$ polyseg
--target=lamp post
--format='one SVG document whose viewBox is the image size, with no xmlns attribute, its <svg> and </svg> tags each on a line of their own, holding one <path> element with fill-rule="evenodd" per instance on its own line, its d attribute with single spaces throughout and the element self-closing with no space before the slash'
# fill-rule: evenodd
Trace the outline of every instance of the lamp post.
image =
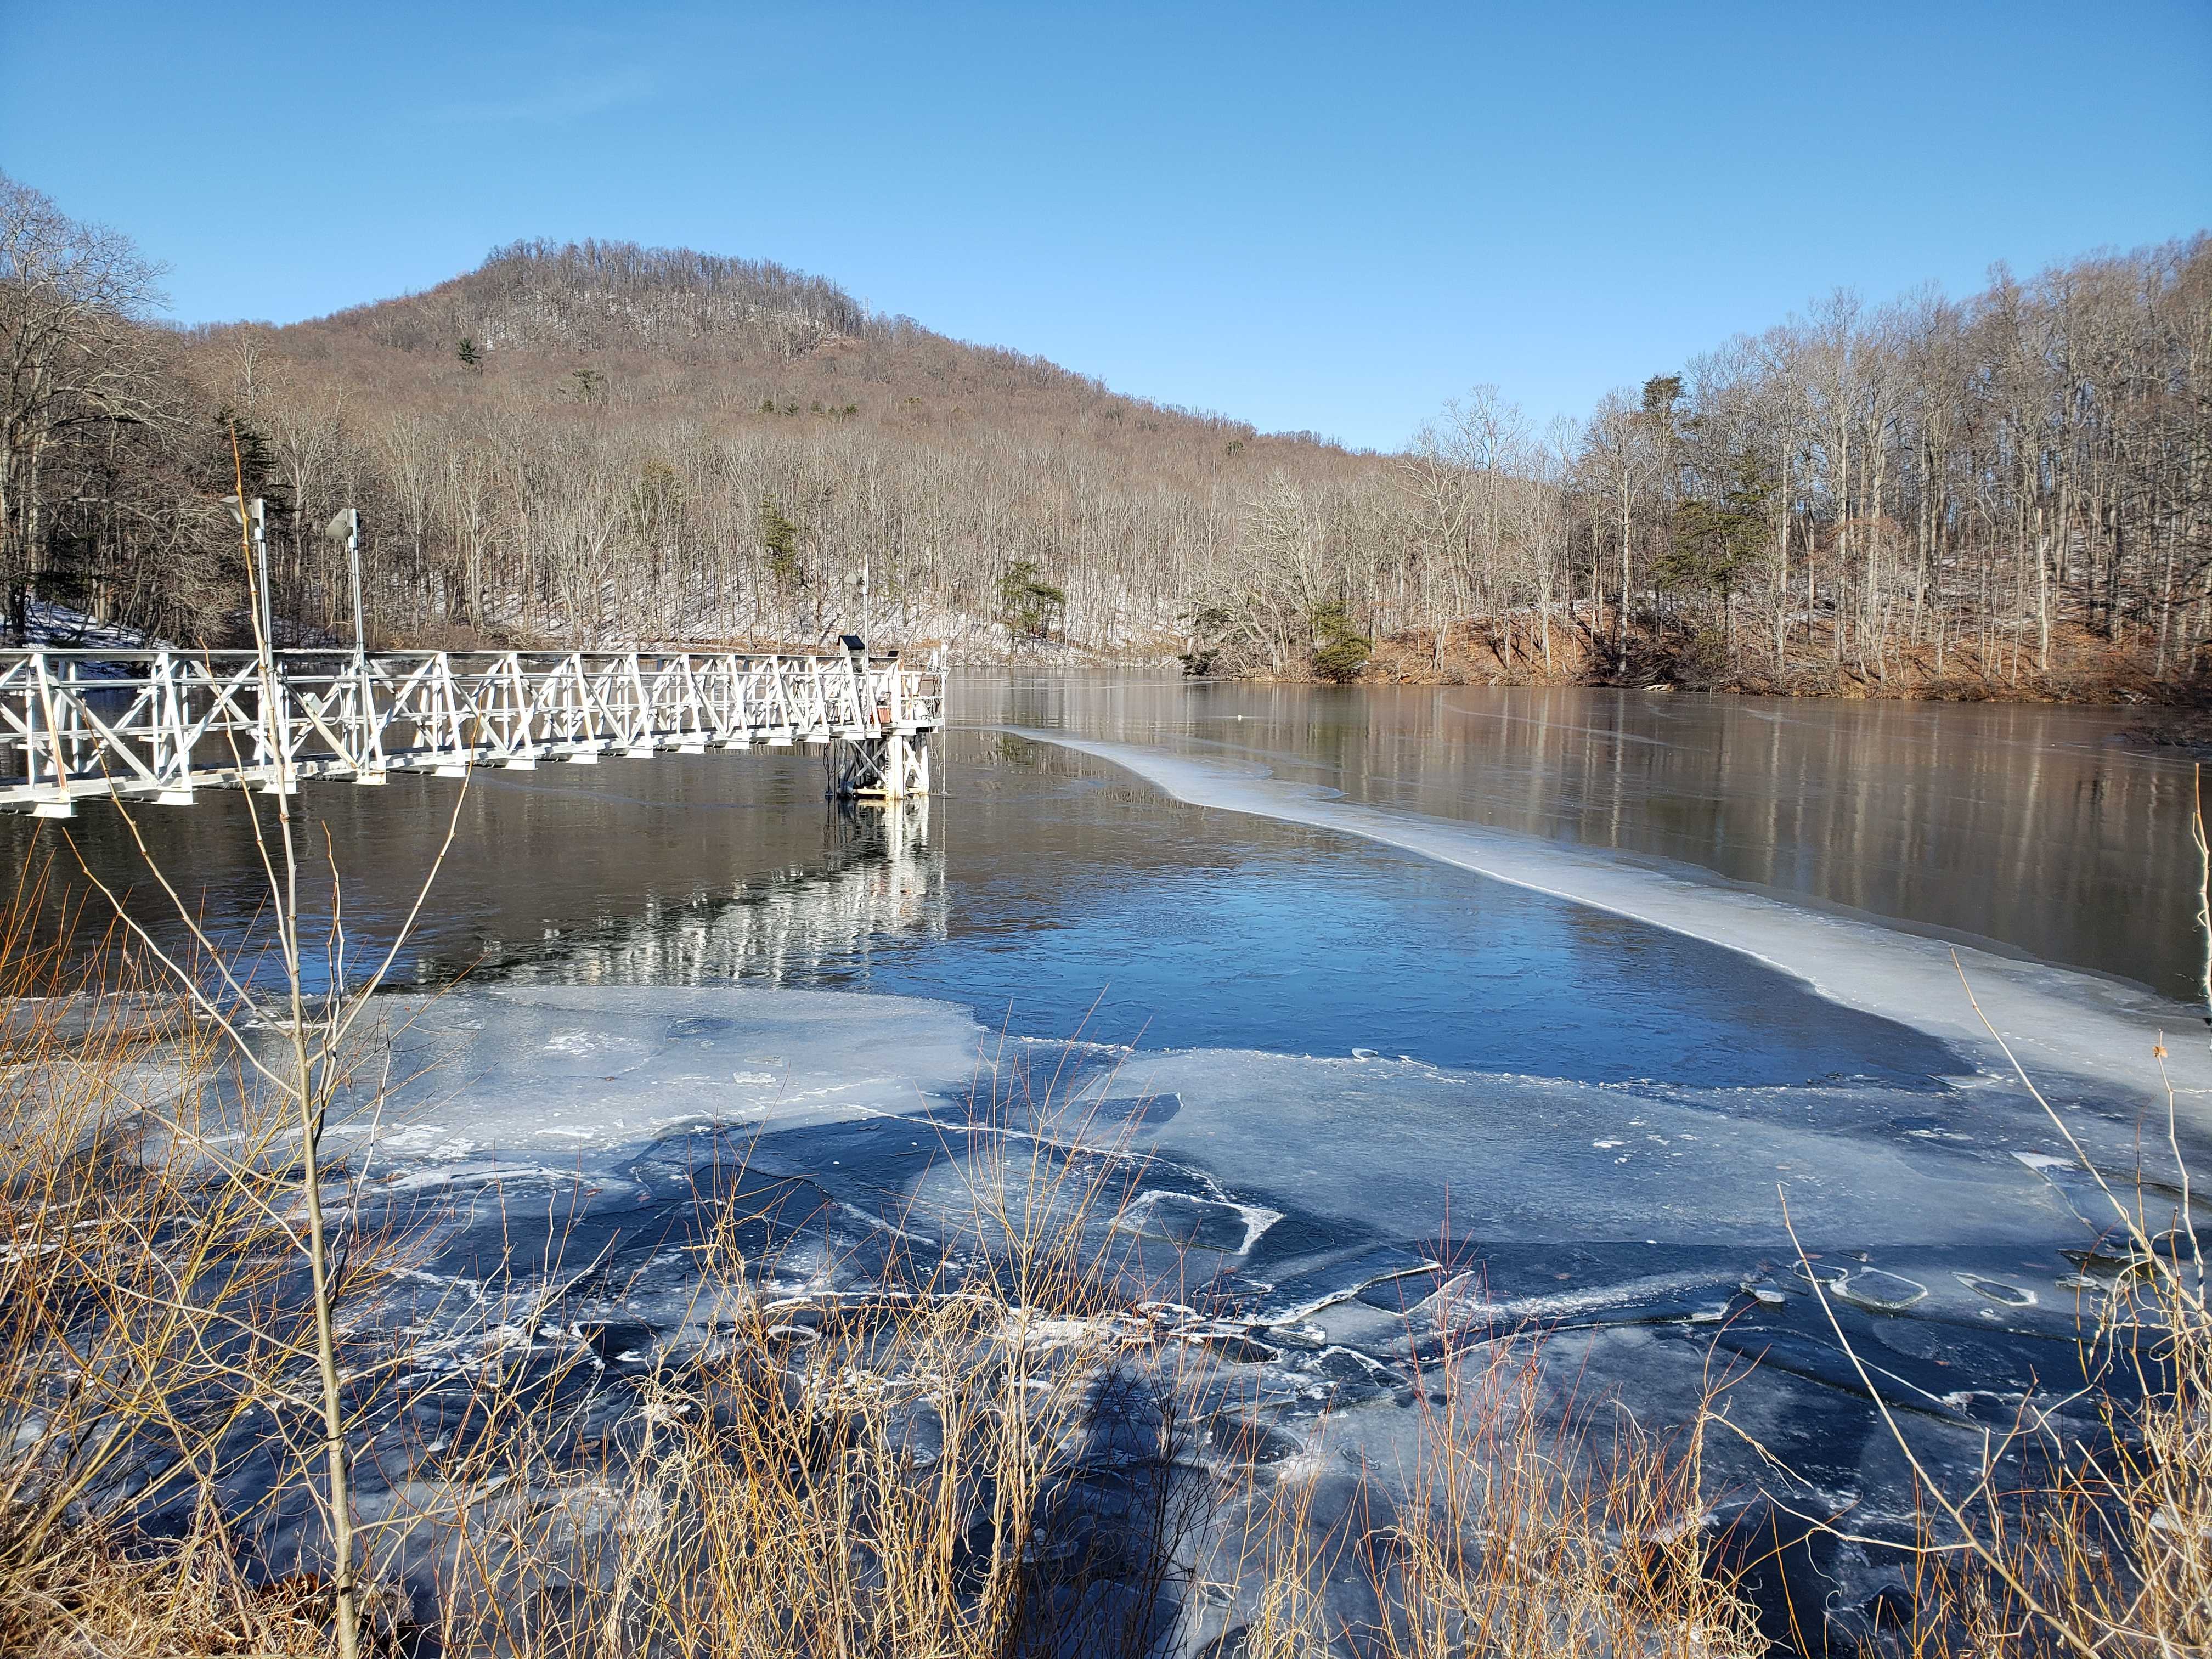
<svg viewBox="0 0 2212 1659">
<path fill-rule="evenodd" d="M 353 665 L 361 753 L 356 759 L 357 776 L 368 776 L 372 771 L 368 753 L 368 738 L 373 719 L 372 690 L 365 646 L 365 616 L 360 554 L 360 515 L 357 508 L 349 507 L 341 509 L 319 532 L 325 542 L 344 544 L 348 554 L 353 620 Z"/>
<path fill-rule="evenodd" d="M 249 532 L 255 561 L 251 574 L 255 591 L 257 618 L 264 651 L 273 646 L 273 611 L 270 602 L 265 541 L 265 509 L 264 497 L 250 497 L 241 505 L 240 497 L 234 495 L 221 498 L 231 509 L 232 516 Z"/>
<path fill-rule="evenodd" d="M 262 761 L 274 768 L 275 787 L 279 793 L 290 793 L 280 712 L 276 707 L 279 696 L 273 641 L 273 614 L 269 586 L 265 538 L 265 505 L 262 496 L 242 499 L 235 495 L 222 497 L 234 518 L 249 534 L 253 555 L 249 575 L 256 599 L 257 654 L 261 688 L 260 731 L 258 735 L 263 748 Z"/>
<path fill-rule="evenodd" d="M 340 510 L 320 532 L 323 540 L 345 545 L 349 560 L 353 621 L 355 665 L 357 672 L 365 670 L 365 621 L 359 545 L 360 516 L 357 508 L 349 507 Z"/>
</svg>

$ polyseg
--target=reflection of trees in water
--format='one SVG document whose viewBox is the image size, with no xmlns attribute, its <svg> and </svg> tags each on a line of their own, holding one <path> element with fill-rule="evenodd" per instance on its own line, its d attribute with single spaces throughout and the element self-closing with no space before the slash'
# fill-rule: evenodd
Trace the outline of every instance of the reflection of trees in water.
<svg viewBox="0 0 2212 1659">
<path fill-rule="evenodd" d="M 653 895 L 639 912 L 552 941 L 523 958 L 487 964 L 485 972 L 508 980 L 575 984 L 676 985 L 744 981 L 781 987 L 841 980 L 862 969 L 877 942 L 892 939 L 945 937 L 948 912 L 942 849 L 931 844 L 927 797 L 885 808 L 837 804 L 823 860 L 749 880 L 727 896 L 702 893 L 684 901 Z"/>
<path fill-rule="evenodd" d="M 1552 841 L 1682 860 L 1729 878 L 1883 916 L 2001 941 L 2054 963 L 2121 975 L 2174 996 L 2191 996 L 2199 963 L 2189 764 L 2115 742 L 2140 716 L 2112 708 L 1662 695 L 1579 688 L 1364 687 L 1356 696 L 1304 684 L 1168 682 L 1071 675 L 1048 684 L 1034 677 L 958 681 L 955 719 L 1063 729 L 1079 737 L 1172 750 L 1291 785 L 1319 784 L 1358 801 L 1454 817 Z"/>
</svg>

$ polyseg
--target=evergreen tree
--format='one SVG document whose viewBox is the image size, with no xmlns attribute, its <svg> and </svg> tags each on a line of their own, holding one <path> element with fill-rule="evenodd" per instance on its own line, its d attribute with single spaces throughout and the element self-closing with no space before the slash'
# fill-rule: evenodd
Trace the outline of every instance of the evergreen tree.
<svg viewBox="0 0 2212 1659">
<path fill-rule="evenodd" d="M 1316 607 L 1311 621 L 1318 641 L 1312 656 L 1313 671 L 1322 678 L 1339 684 L 1352 681 L 1363 671 L 1372 653 L 1372 640 L 1357 631 L 1343 603 L 1333 602 Z"/>
<path fill-rule="evenodd" d="M 1010 648 L 1020 637 L 1048 637 L 1054 619 L 1066 606 L 1065 591 L 1042 580 L 1035 562 L 1018 559 L 1001 575 L 998 584 L 1003 621 L 1008 630 Z"/>
<path fill-rule="evenodd" d="M 782 514 L 774 499 L 763 499 L 757 519 L 757 532 L 769 574 L 780 588 L 788 591 L 805 587 L 806 580 L 799 554 L 800 528 Z"/>
</svg>

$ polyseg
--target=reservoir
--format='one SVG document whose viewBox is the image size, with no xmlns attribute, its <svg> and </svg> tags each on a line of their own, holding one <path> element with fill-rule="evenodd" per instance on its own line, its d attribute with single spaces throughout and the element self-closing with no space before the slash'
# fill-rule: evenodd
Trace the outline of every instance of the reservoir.
<svg viewBox="0 0 2212 1659">
<path fill-rule="evenodd" d="M 973 676 L 955 679 L 939 787 L 917 830 L 887 836 L 880 817 L 830 810 L 817 758 L 775 752 L 478 773 L 460 804 L 453 843 L 397 977 L 404 984 L 469 973 L 686 983 L 713 976 L 953 994 L 1033 1034 L 1066 1033 L 1097 994 L 1111 1039 L 1391 1047 L 1454 1062 L 1480 1056 L 1444 1025 L 1441 988 L 1467 988 L 1485 1009 L 1490 1058 L 1515 1066 L 1575 1024 L 1560 975 L 1621 1023 L 1607 1051 L 1657 1042 L 1635 988 L 1701 1020 L 1719 996 L 1754 1020 L 1738 969 L 1673 941 L 1631 937 L 1566 908 L 1519 905 L 1409 862 L 1250 817 L 1188 812 L 1120 766 L 1052 751 L 1058 736 L 1210 763 L 1288 790 L 1713 877 L 1813 909 L 1841 912 L 2189 998 L 2202 972 L 2188 763 L 2125 744 L 2126 711 L 2029 705 L 1825 702 L 1602 690 L 1189 684 L 1167 676 Z M 310 787 L 302 797 L 321 887 L 326 833 L 359 946 L 387 941 L 454 817 L 453 782 L 399 775 L 383 791 Z M 149 847 L 227 937 L 258 911 L 264 880 L 239 800 L 215 795 L 196 809 L 139 809 Z M 799 955 L 720 959 L 681 946 L 732 902 L 773 913 L 814 943 Z M 69 827 L 104 878 L 143 880 L 135 847 L 104 804 Z M 912 866 L 893 880 L 910 902 L 853 908 L 866 872 L 896 851 Z M 1796 1036 L 1768 1018 L 1743 1053 L 1807 1042 L 1806 1064 L 1829 1060 L 1808 1012 Z M 1326 1002 L 1281 991 L 1308 969 L 1334 980 Z M 29 852 L 37 828 L 18 818 L 0 824 L 13 855 Z M 1592 1056 L 1597 1070 L 1643 1074 L 1625 1055 Z M 1509 1002 L 1480 993 L 1484 976 L 1521 985 Z"/>
<path fill-rule="evenodd" d="M 715 1337 L 687 1262 L 734 1167 L 771 1199 L 757 1242 L 769 1291 L 866 1298 L 963 1254 L 1010 1170 L 1078 1170 L 1108 1198 L 1097 1241 L 1263 1421 L 1270 1442 L 1383 1467 L 1408 1443 L 1418 1377 L 1444 1347 L 1544 1330 L 1548 1365 L 1662 1426 L 1691 1421 L 1718 1375 L 1745 1437 L 1711 1443 L 1715 1489 L 1848 1508 L 1869 1532 L 1911 1536 L 1910 1483 L 1865 1381 L 1916 1417 L 1920 1455 L 1941 1470 L 1972 1468 L 1986 1432 L 2034 1408 L 2087 1434 L 2076 1311 L 2096 1266 L 2100 1177 L 2123 1191 L 2170 1146 L 2194 1162 L 2212 1146 L 2212 1079 L 2199 1032 L 2191 767 L 2128 746 L 2124 712 L 2069 708 L 1802 702 L 1604 692 L 1190 684 L 1169 677 L 975 675 L 957 682 L 932 796 L 887 810 L 830 802 L 819 757 L 713 754 L 303 789 L 304 890 L 342 872 L 346 949 L 308 955 L 356 984 L 386 950 L 451 830 L 442 869 L 388 981 L 396 1096 L 334 1125 L 368 1177 L 364 1213 L 444 1194 L 417 1322 L 539 1294 L 518 1262 L 590 1261 L 592 1290 L 562 1290 L 574 1328 L 626 1332 L 609 1379 L 707 1352 Z M 242 797 L 204 793 L 191 810 L 140 809 L 138 833 L 215 939 L 268 967 L 265 884 Z M 49 854 L 48 907 L 83 897 L 79 854 L 169 949 L 186 950 L 114 807 L 99 803 L 67 824 L 6 823 L 13 855 Z M 466 1379 L 426 1370 L 403 1402 L 419 1419 L 464 1407 Z M 1838 1559 L 1819 1568 L 1857 1596 L 1872 1569 Z"/>
</svg>

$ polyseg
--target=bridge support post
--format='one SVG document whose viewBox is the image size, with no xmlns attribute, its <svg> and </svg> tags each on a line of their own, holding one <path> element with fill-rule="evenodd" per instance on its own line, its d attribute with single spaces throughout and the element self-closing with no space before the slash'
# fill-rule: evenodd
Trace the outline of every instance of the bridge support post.
<svg viewBox="0 0 2212 1659">
<path fill-rule="evenodd" d="M 880 736 L 836 739 L 831 757 L 834 794 L 843 799 L 890 801 L 914 796 L 927 796 L 930 791 L 930 756 L 927 735 L 891 732 Z"/>
</svg>

